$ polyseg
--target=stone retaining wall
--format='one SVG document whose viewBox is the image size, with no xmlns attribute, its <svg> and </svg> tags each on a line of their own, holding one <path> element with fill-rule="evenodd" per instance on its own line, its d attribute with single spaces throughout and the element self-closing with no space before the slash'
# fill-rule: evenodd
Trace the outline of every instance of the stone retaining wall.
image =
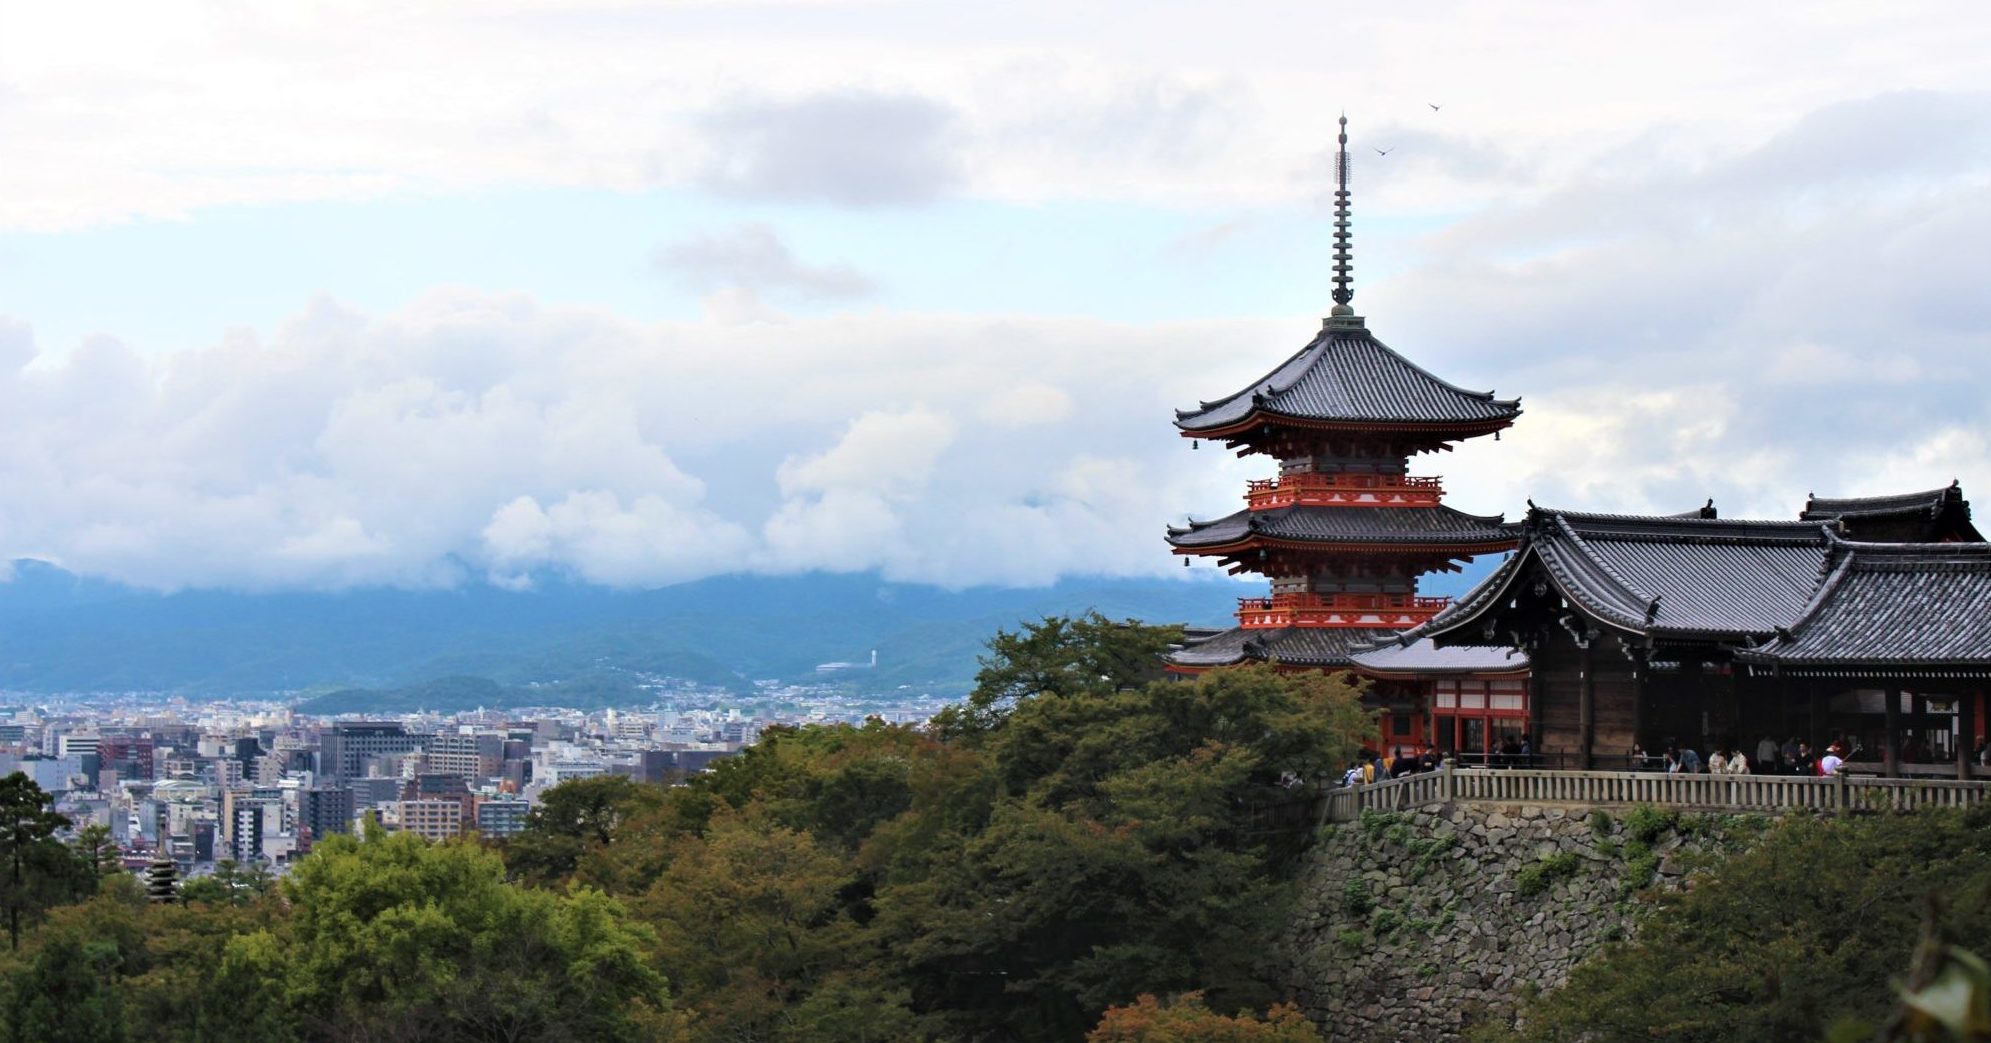
<svg viewBox="0 0 1991 1043">
<path fill-rule="evenodd" d="M 1655 892 L 1683 886 L 1686 872 L 1746 843 L 1769 821 L 1759 816 L 1663 815 L 1650 809 L 1612 809 L 1608 821 L 1592 822 L 1590 808 L 1456 804 L 1394 814 L 1367 812 L 1359 822 L 1327 827 L 1304 874 L 1285 954 L 1286 985 L 1330 1039 L 1435 1041 L 1460 1039 L 1465 1028 L 1487 1019 L 1508 1019 L 1524 993 L 1561 986 L 1574 965 L 1603 943 L 1629 937 Z"/>
</svg>

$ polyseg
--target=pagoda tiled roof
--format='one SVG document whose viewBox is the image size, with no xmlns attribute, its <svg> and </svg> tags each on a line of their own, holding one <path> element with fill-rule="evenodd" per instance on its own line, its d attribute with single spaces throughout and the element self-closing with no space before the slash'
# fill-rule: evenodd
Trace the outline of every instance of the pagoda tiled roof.
<svg viewBox="0 0 1991 1043">
<path fill-rule="evenodd" d="M 1284 665 L 1311 667 L 1349 667 L 1353 651 L 1369 648 L 1395 635 L 1396 631 L 1383 629 L 1328 627 L 1294 627 L 1278 629 L 1248 629 L 1240 627 L 1222 631 L 1205 640 L 1189 643 L 1169 653 L 1166 658 L 1173 665 L 1196 668 L 1227 666 L 1250 661 L 1275 661 Z"/>
<path fill-rule="evenodd" d="M 1426 507 L 1350 507 L 1298 505 L 1267 510 L 1243 510 L 1222 519 L 1169 528 L 1168 541 L 1177 548 L 1220 547 L 1252 539 L 1323 544 L 1372 544 L 1399 547 L 1439 546 L 1461 544 L 1513 543 L 1517 530 L 1500 516 L 1475 516 L 1442 505 Z"/>
<path fill-rule="evenodd" d="M 1991 543 L 1877 544 L 1835 540 L 1828 574 L 1801 613 L 1765 645 L 1737 652 L 1737 659 L 1802 674 L 1855 673 L 1865 675 L 1893 670 L 1906 674 L 1981 677 L 1991 673 Z"/>
<path fill-rule="evenodd" d="M 1360 672 L 1383 677 L 1520 673 L 1527 671 L 1530 664 L 1526 653 L 1516 648 L 1478 645 L 1455 645 L 1440 647 L 1427 638 L 1403 642 L 1393 640 L 1372 648 L 1353 652 L 1350 657 L 1353 665 Z"/>
<path fill-rule="evenodd" d="M 1520 414 L 1519 401 L 1494 399 L 1492 392 L 1471 392 L 1442 380 L 1396 353 L 1359 325 L 1340 325 L 1331 321 L 1312 342 L 1267 375 L 1231 396 L 1177 413 L 1176 424 L 1185 432 L 1214 431 L 1232 427 L 1254 415 L 1303 421 L 1434 427 L 1469 425 L 1483 430 L 1504 427 Z"/>
<path fill-rule="evenodd" d="M 1823 577 L 1832 538 L 1821 523 L 1593 514 L 1530 507 L 1516 553 L 1477 588 L 1405 637 L 1472 638 L 1482 617 L 1502 607 L 1516 581 L 1536 563 L 1571 606 L 1601 624 L 1634 635 L 1681 640 L 1763 638 L 1799 617 Z"/>
</svg>

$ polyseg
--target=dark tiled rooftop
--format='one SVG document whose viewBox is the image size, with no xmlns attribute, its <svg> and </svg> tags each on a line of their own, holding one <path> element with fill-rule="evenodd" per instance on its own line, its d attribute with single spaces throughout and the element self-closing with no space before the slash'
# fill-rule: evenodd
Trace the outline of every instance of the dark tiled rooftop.
<svg viewBox="0 0 1991 1043">
<path fill-rule="evenodd" d="M 1536 508 L 1529 512 L 1518 553 L 1477 588 L 1413 633 L 1437 635 L 1464 631 L 1469 623 L 1497 607 L 1529 561 L 1538 562 L 1564 596 L 1593 618 L 1632 633 L 1721 639 L 1768 634 L 1797 617 L 1809 600 L 1825 567 L 1830 536 L 1816 523 L 1585 514 Z"/>
<path fill-rule="evenodd" d="M 1991 669 L 1991 544 L 1867 544 L 1836 541 L 1830 573 L 1800 615 L 1765 646 L 1737 653 L 1745 661 L 1817 667 L 1890 664 L 1914 669 L 1968 668 L 1980 671 Z"/>
<path fill-rule="evenodd" d="M 1180 548 L 1215 547 L 1232 544 L 1252 536 L 1274 540 L 1326 543 L 1369 543 L 1411 547 L 1454 544 L 1511 543 L 1517 537 L 1514 527 L 1505 523 L 1501 516 L 1473 516 L 1441 505 L 1432 507 L 1355 507 L 1297 506 L 1259 511 L 1244 510 L 1224 518 L 1169 530 L 1169 543 Z"/>
<path fill-rule="evenodd" d="M 1463 645 L 1437 647 L 1428 638 L 1405 642 L 1391 641 L 1375 648 L 1352 653 L 1351 658 L 1358 670 L 1380 674 L 1412 674 L 1420 676 L 1447 674 L 1495 673 L 1527 670 L 1529 665 L 1528 655 L 1515 648 Z"/>
<path fill-rule="evenodd" d="M 1234 395 L 1178 413 L 1177 425 L 1188 433 L 1226 428 L 1256 413 L 1307 420 L 1345 422 L 1362 421 L 1393 424 L 1479 424 L 1511 422 L 1520 412 L 1518 400 L 1498 400 L 1489 392 L 1473 392 L 1449 384 L 1403 358 L 1361 327 L 1325 329 L 1314 341 L 1269 374 Z"/>
<path fill-rule="evenodd" d="M 1349 665 L 1351 651 L 1370 647 L 1396 636 L 1397 631 L 1382 629 L 1326 627 L 1305 628 L 1296 627 L 1270 630 L 1235 628 L 1221 632 L 1208 640 L 1186 645 L 1166 656 L 1172 664 L 1191 667 L 1227 666 L 1249 661 L 1275 660 L 1286 665 L 1317 667 L 1344 667 Z"/>
</svg>

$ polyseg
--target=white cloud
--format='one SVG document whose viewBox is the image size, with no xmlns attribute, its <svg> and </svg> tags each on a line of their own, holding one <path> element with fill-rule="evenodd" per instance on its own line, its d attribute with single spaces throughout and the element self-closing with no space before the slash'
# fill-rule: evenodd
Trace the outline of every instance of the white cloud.
<svg viewBox="0 0 1991 1043">
<path fill-rule="evenodd" d="M 1128 0 L 1072 5 L 1029 0 L 985 10 L 897 3 L 590 3 L 346 0 L 245 5 L 224 0 L 34 4 L 9 0 L 0 41 L 0 138 L 36 161 L 0 167 L 0 228 L 63 228 L 143 216 L 183 217 L 207 207 L 304 199 L 359 199 L 528 184 L 632 190 L 697 184 L 755 198 L 872 206 L 959 194 L 1015 200 L 1098 199 L 1259 205 L 1310 200 L 1321 190 L 1318 161 L 1338 107 L 1349 107 L 1359 135 L 1385 134 L 1400 149 L 1376 170 L 1369 202 L 1429 212 L 1520 190 L 1556 188 L 1636 147 L 1660 142 L 1669 158 L 1693 162 L 1756 140 L 1803 113 L 1882 91 L 1980 89 L 1991 21 L 1963 0 L 1812 3 L 1801 20 L 1772 5 L 1615 4 L 1575 13 L 1448 1 L 1410 11 L 1317 6 L 1241 8 L 1193 26 Z M 1860 155 L 1793 146 L 1734 176 L 1776 176 L 1790 164 L 1862 166 L 1891 154 L 1948 152 L 1943 140 L 1882 134 Z"/>
</svg>

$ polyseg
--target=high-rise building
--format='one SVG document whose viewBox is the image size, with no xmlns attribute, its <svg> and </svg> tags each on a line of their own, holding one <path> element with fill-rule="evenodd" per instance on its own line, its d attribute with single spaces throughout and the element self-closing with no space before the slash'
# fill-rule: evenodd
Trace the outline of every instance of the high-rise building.
<svg viewBox="0 0 1991 1043">
<path fill-rule="evenodd" d="M 328 786 L 301 790 L 298 794 L 299 802 L 298 820 L 300 829 L 308 831 L 313 839 L 322 839 L 333 834 L 351 832 L 354 815 L 354 795 L 351 788 Z"/>
<path fill-rule="evenodd" d="M 504 837 L 514 835 L 524 829 L 531 806 L 528 800 L 514 798 L 483 799 L 476 804 L 476 829 L 486 837 Z"/>
<path fill-rule="evenodd" d="M 417 799 L 398 802 L 400 831 L 416 834 L 430 840 L 439 841 L 460 835 L 463 831 L 464 805 L 462 801 L 450 799 Z"/>
<path fill-rule="evenodd" d="M 154 740 L 149 737 L 127 736 L 105 736 L 99 741 L 97 750 L 102 770 L 115 772 L 118 778 L 126 780 L 150 780 L 154 778 Z"/>
<path fill-rule="evenodd" d="M 319 771 L 324 778 L 334 783 L 343 784 L 366 776 L 366 765 L 369 758 L 422 750 L 423 737 L 408 734 L 399 722 L 336 722 L 321 734 Z"/>
<path fill-rule="evenodd" d="M 457 733 L 443 732 L 428 737 L 426 764 L 429 771 L 480 779 L 492 777 L 501 773 L 505 756 L 506 739 L 502 733 L 492 732 Z"/>
</svg>

